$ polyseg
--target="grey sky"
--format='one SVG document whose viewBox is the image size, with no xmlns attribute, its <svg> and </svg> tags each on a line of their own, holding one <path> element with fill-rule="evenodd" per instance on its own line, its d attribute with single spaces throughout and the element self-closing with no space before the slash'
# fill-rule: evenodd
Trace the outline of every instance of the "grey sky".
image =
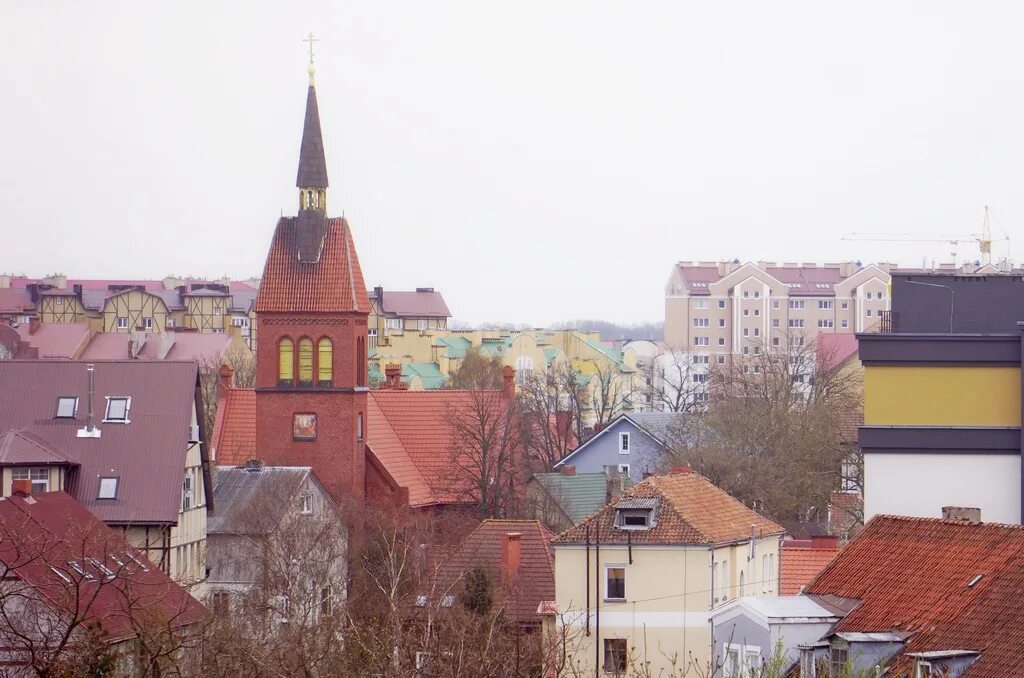
<svg viewBox="0 0 1024 678">
<path fill-rule="evenodd" d="M 296 211 L 294 183 L 306 82 L 303 34 L 317 33 L 318 90 L 331 184 L 329 211 L 346 213 L 352 223 L 367 284 L 399 289 L 431 284 L 443 291 L 457 319 L 544 323 L 567 318 L 661 319 L 663 284 L 675 260 L 727 258 L 808 261 L 949 259 L 950 247 L 841 242 L 846 231 L 972 233 L 987 202 L 994 209 L 996 236 L 1006 230 L 1021 245 L 1024 119 L 1024 6 L 1019 3 L 535 2 L 476 2 L 174 3 L 0 2 L 0 231 L 0 270 L 37 275 L 58 271 L 81 277 L 161 277 L 166 274 L 258 276 L 277 215 Z M 974 258 L 977 250 L 965 244 L 959 255 Z"/>
</svg>

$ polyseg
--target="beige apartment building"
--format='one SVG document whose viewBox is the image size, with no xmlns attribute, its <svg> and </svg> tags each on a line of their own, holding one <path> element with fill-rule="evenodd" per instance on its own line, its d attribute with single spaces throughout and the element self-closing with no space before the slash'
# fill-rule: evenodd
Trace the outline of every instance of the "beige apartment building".
<svg viewBox="0 0 1024 678">
<path fill-rule="evenodd" d="M 724 363 L 726 355 L 744 354 L 761 346 L 781 346 L 790 338 L 795 341 L 811 340 L 817 333 L 852 333 L 870 331 L 889 308 L 890 264 L 871 264 L 864 266 L 851 262 L 818 265 L 810 264 L 760 262 L 743 264 L 735 262 L 680 262 L 674 265 L 665 290 L 665 340 L 670 348 L 717 357 L 717 362 Z"/>
</svg>

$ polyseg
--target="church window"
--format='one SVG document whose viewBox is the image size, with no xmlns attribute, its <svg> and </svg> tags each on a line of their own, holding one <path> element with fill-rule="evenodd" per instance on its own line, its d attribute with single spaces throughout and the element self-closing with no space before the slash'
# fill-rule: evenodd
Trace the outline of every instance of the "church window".
<svg viewBox="0 0 1024 678">
<path fill-rule="evenodd" d="M 307 338 L 302 338 L 299 342 L 298 362 L 299 374 L 299 383 L 302 385 L 310 385 L 313 381 L 313 344 L 311 339 Z"/>
<path fill-rule="evenodd" d="M 356 344 L 356 386 L 365 386 L 367 370 L 366 365 L 367 351 L 364 337 L 358 337 Z"/>
<path fill-rule="evenodd" d="M 317 366 L 317 381 L 320 386 L 328 387 L 332 385 L 333 369 L 333 349 L 331 340 L 325 337 L 320 339 L 318 343 Z"/>
<path fill-rule="evenodd" d="M 279 345 L 279 361 L 278 378 L 279 384 L 292 384 L 294 377 L 294 348 L 293 341 L 289 338 L 285 337 L 280 340 Z"/>
</svg>

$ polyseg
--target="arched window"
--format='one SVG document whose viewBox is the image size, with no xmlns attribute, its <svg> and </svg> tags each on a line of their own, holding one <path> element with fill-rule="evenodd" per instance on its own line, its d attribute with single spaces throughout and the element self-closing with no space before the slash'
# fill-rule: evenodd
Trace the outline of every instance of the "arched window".
<svg viewBox="0 0 1024 678">
<path fill-rule="evenodd" d="M 333 371 L 333 349 L 331 340 L 325 337 L 320 339 L 318 343 L 317 368 L 317 381 L 318 385 L 328 387 L 332 385 Z"/>
<path fill-rule="evenodd" d="M 313 341 L 307 337 L 302 337 L 299 342 L 298 355 L 298 380 L 300 385 L 311 385 L 313 381 Z"/>
<path fill-rule="evenodd" d="M 294 377 L 294 346 L 291 338 L 285 337 L 280 340 L 279 345 L 279 357 L 278 380 L 279 384 L 292 384 Z"/>
</svg>

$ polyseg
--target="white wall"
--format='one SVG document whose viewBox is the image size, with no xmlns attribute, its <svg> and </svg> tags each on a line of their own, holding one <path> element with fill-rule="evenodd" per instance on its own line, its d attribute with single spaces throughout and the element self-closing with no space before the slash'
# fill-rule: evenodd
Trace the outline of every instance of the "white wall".
<svg viewBox="0 0 1024 678">
<path fill-rule="evenodd" d="M 1020 507 L 1021 465 L 1019 455 L 943 454 L 911 454 L 865 453 L 865 490 L 864 507 L 866 520 L 877 514 L 890 514 L 940 518 L 943 505 L 980 507 L 982 522 L 1021 523 Z"/>
</svg>

